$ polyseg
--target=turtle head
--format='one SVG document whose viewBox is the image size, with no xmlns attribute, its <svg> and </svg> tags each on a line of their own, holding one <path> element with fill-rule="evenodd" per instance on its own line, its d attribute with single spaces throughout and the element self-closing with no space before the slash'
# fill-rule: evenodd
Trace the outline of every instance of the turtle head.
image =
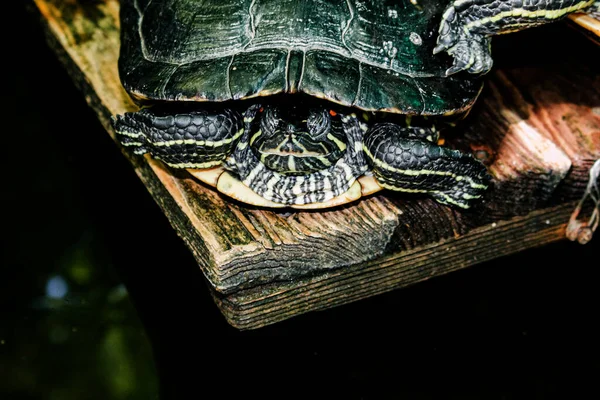
<svg viewBox="0 0 600 400">
<path fill-rule="evenodd" d="M 250 139 L 250 146 L 257 157 L 268 168 L 285 175 L 302 175 L 326 169 L 337 161 L 344 153 L 346 146 L 345 134 L 334 112 L 322 107 L 308 107 L 301 105 L 297 105 L 282 107 L 274 105 L 266 105 L 260 111 Z"/>
</svg>

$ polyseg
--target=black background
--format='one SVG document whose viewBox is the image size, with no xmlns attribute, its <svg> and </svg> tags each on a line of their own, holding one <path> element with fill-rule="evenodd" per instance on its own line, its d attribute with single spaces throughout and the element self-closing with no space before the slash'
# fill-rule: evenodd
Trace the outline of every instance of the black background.
<svg viewBox="0 0 600 400">
<path fill-rule="evenodd" d="M 384 398 L 429 399 L 521 399 L 598 397 L 600 358 L 598 318 L 599 238 L 584 246 L 566 241 L 501 258 L 403 289 L 326 311 L 314 312 L 254 331 L 239 332 L 227 324 L 210 297 L 193 258 L 99 122 L 46 44 L 34 14 L 29 16 L 18 1 L 3 6 L 0 141 L 3 169 L 1 246 L 0 317 L 6 322 L 27 314 L 17 300 L 33 296 L 37 273 L 46 274 L 65 250 L 79 244 L 82 236 L 92 235 L 91 249 L 97 260 L 104 260 L 116 278 L 125 282 L 154 349 L 163 399 L 183 398 L 184 391 L 193 390 L 192 398 L 228 397 L 236 392 L 244 397 L 379 399 Z M 526 38 L 537 42 L 497 42 L 496 63 L 513 63 L 530 57 L 531 46 L 540 46 L 562 59 L 574 52 L 599 52 L 592 44 L 563 25 Z"/>
</svg>

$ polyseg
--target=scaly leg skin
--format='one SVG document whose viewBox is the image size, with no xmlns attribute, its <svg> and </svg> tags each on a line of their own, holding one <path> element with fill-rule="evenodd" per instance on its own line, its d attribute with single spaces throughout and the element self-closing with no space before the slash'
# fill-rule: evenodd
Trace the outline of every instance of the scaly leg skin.
<svg viewBox="0 0 600 400">
<path fill-rule="evenodd" d="M 465 209 L 469 208 L 474 201 L 480 198 L 488 186 L 490 178 L 484 165 L 469 154 L 465 154 L 455 150 L 439 146 L 429 141 L 421 139 L 421 134 L 415 134 L 414 128 L 402 128 L 397 125 L 389 124 L 376 124 L 365 134 L 364 150 L 372 166 L 374 176 L 383 187 L 391 190 L 403 192 L 428 194 L 441 203 Z"/>
<path fill-rule="evenodd" d="M 444 13 L 440 25 L 437 45 L 434 50 L 434 54 L 444 51 L 454 57 L 453 66 L 446 71 L 446 75 L 450 75 L 466 69 L 471 73 L 487 73 L 491 68 L 493 63 L 490 50 L 491 36 L 504 33 L 512 32 L 558 20 L 574 12 L 586 12 L 595 16 L 600 14 L 600 1 L 596 0 L 463 0 L 455 0 Z"/>
<path fill-rule="evenodd" d="M 243 133 L 243 126 L 242 117 L 238 112 L 228 109 L 212 112 L 201 110 L 175 114 L 157 114 L 151 109 L 143 109 L 137 112 L 114 116 L 112 122 L 119 140 L 123 146 L 131 148 L 135 154 L 142 155 L 147 153 L 174 168 L 196 168 L 200 169 L 218 166 L 230 153 Z"/>
</svg>

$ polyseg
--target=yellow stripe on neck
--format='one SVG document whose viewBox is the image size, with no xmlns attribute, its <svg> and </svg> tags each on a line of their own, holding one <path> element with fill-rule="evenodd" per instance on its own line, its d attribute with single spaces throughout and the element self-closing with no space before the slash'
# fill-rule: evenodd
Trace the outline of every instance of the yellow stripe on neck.
<svg viewBox="0 0 600 400">
<path fill-rule="evenodd" d="M 543 9 L 530 11 L 522 8 L 518 8 L 511 10 L 499 13 L 493 16 L 475 20 L 465 25 L 463 29 L 467 32 L 471 30 L 472 28 L 497 22 L 503 19 L 513 17 L 518 17 L 535 19 L 538 18 L 550 20 L 554 20 L 562 17 L 568 14 L 591 6 L 597 0 L 584 0 L 572 6 L 560 9 L 548 10 Z"/>
</svg>

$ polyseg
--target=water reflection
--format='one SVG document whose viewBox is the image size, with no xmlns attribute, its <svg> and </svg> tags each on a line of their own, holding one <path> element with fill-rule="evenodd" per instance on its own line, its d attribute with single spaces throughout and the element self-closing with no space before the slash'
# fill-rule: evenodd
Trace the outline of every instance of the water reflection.
<svg viewBox="0 0 600 400">
<path fill-rule="evenodd" d="M 87 140 L 105 135 L 100 125 L 93 126 L 94 115 L 44 41 L 36 18 L 24 12 L 21 2 L 11 2 L 13 9 L 9 12 L 19 23 L 13 35 L 31 34 L 27 40 L 18 42 L 30 50 L 21 52 L 9 44 L 6 52 L 23 55 L 19 62 L 7 68 L 11 78 L 0 95 L 0 113 L 6 130 L 17 134 L 4 136 L 2 149 L 16 149 L 3 152 L 2 161 L 10 165 L 3 177 L 6 191 L 2 191 L 2 206 L 0 252 L 0 400 L 36 399 L 51 400 L 158 399 L 158 384 L 152 348 L 129 295 L 118 274 L 118 266 L 105 249 L 115 227 L 107 227 L 99 213 L 111 201 L 99 194 L 100 176 L 110 181 L 111 172 L 107 170 L 94 176 L 94 169 L 87 164 L 100 165 L 100 160 L 73 158 L 73 154 L 96 146 Z M 47 102 L 40 108 L 40 98 L 33 93 L 62 95 L 61 101 Z M 57 122 L 64 121 L 67 109 L 70 116 L 69 124 Z M 91 121 L 91 129 L 80 129 Z M 106 147 L 115 149 L 107 138 Z M 22 162 L 25 154 L 31 162 Z M 40 75 L 40 64 L 44 69 Z"/>
<path fill-rule="evenodd" d="M 0 290 L 11 291 L 16 308 L 12 314 L 3 314 L 0 326 L 0 397 L 8 399 L 122 399 L 152 399 L 158 397 L 157 379 L 151 347 L 124 285 L 102 270 L 104 266 L 89 260 L 88 267 L 96 278 L 87 285 L 79 285 L 63 273 L 71 268 L 69 264 L 60 265 L 57 271 L 51 271 L 43 277 L 45 282 L 43 295 L 35 298 L 26 305 L 26 298 L 19 296 L 18 288 L 12 288 L 6 280 L 0 281 Z M 30 284 L 37 280 L 31 276 Z"/>
<path fill-rule="evenodd" d="M 68 290 L 68 285 L 64 278 L 60 276 L 54 276 L 49 278 L 46 285 L 46 296 L 51 299 L 61 299 L 67 294 Z"/>
</svg>

